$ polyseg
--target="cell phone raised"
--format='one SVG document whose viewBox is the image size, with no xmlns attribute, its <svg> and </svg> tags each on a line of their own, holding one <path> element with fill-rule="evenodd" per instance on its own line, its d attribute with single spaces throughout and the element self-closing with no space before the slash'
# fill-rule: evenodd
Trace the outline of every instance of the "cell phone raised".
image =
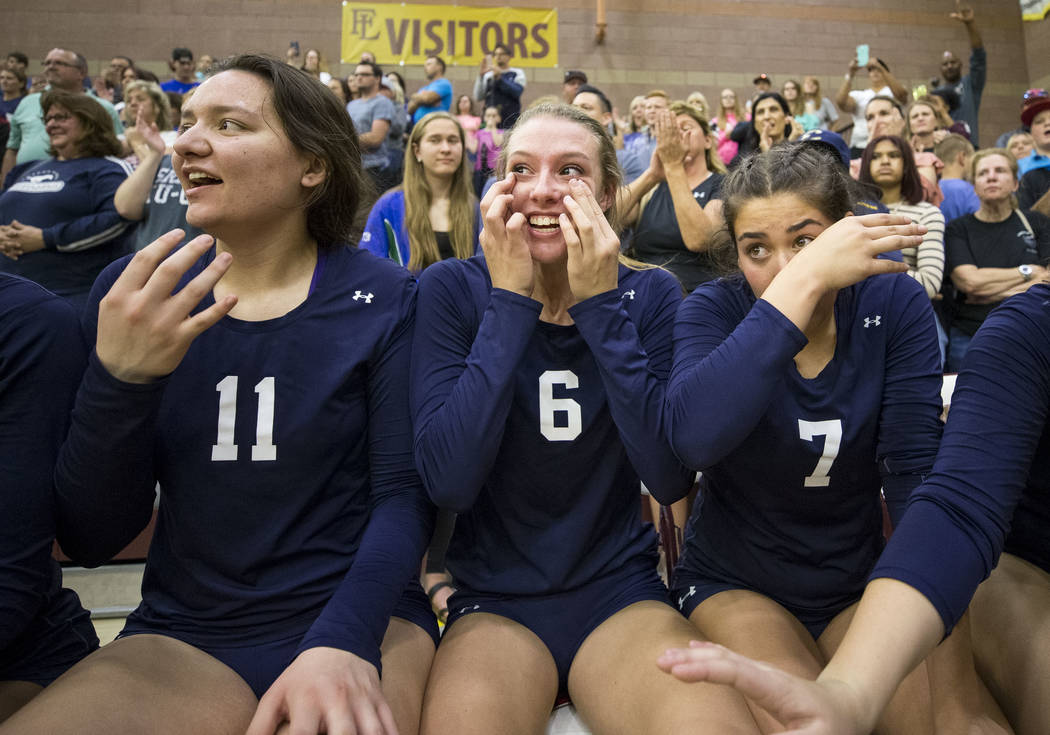
<svg viewBox="0 0 1050 735">
<path fill-rule="evenodd" d="M 870 49 L 868 44 L 861 44 L 856 47 L 856 56 L 858 67 L 865 67 L 868 65 L 870 58 Z"/>
</svg>

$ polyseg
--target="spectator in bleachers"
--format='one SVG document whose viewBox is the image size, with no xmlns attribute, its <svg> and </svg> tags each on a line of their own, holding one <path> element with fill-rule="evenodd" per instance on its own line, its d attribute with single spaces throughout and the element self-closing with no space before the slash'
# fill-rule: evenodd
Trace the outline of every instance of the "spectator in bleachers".
<svg viewBox="0 0 1050 735">
<path fill-rule="evenodd" d="M 648 167 L 657 145 L 656 139 L 651 128 L 654 121 L 660 112 L 668 108 L 670 101 L 666 93 L 662 90 L 651 90 L 644 95 L 644 114 L 646 125 L 629 143 L 625 141 L 625 147 L 617 153 L 623 174 L 625 184 L 629 184 L 641 175 Z"/>
<path fill-rule="evenodd" d="M 710 120 L 712 131 L 716 138 L 718 154 L 726 165 L 734 159 L 740 145 L 731 139 L 730 134 L 739 122 L 745 119 L 744 111 L 735 92 L 729 88 L 725 88 L 720 92 L 718 114 Z"/>
<path fill-rule="evenodd" d="M 482 102 L 485 108 L 495 106 L 500 112 L 500 118 L 508 128 L 512 126 L 521 110 L 522 104 L 522 97 L 527 81 L 526 75 L 522 69 L 509 66 L 512 55 L 509 46 L 499 42 L 493 49 L 493 55 L 484 55 L 474 86 L 473 93 L 475 101 Z"/>
<path fill-rule="evenodd" d="M 689 94 L 686 99 L 686 103 L 699 110 L 704 117 L 706 119 L 710 118 L 711 113 L 709 104 L 705 96 L 701 91 L 694 91 Z"/>
<path fill-rule="evenodd" d="M 17 69 L 0 69 L 0 97 L 0 120 L 9 125 L 8 118 L 17 108 L 26 95 L 26 75 Z"/>
<path fill-rule="evenodd" d="M 103 76 L 106 87 L 112 91 L 112 101 L 115 105 L 123 100 L 123 75 L 125 70 L 134 66 L 134 62 L 130 57 L 122 55 L 117 55 L 112 57 L 106 70 Z M 96 92 L 97 90 L 98 81 L 96 78 Z"/>
<path fill-rule="evenodd" d="M 196 78 L 196 68 L 192 51 L 184 47 L 177 47 L 173 49 L 169 66 L 173 73 L 173 77 L 160 85 L 163 90 L 183 94 L 201 83 Z"/>
<path fill-rule="evenodd" d="M 855 158 L 859 158 L 873 133 L 869 128 L 866 118 L 867 107 L 871 100 L 878 96 L 884 96 L 903 104 L 909 99 L 908 90 L 897 80 L 883 60 L 872 57 L 866 66 L 868 81 L 868 88 L 861 90 L 851 90 L 853 79 L 860 67 L 856 58 L 851 60 L 843 83 L 838 90 L 835 101 L 841 111 L 853 115 L 854 121 L 851 137 L 851 155 Z"/>
<path fill-rule="evenodd" d="M 697 108 L 677 100 L 667 111 L 662 111 L 652 123 L 658 145 L 647 170 L 627 187 L 627 196 L 619 202 L 623 212 L 624 224 L 635 227 L 630 252 L 638 261 L 664 267 L 676 276 L 686 293 L 718 275 L 706 252 L 712 233 L 722 225 L 720 187 L 726 170 L 715 149 L 715 140 L 705 116 Z"/>
<path fill-rule="evenodd" d="M 347 80 L 339 76 L 332 76 L 327 85 L 342 103 L 344 106 L 351 100 L 351 94 Z"/>
<path fill-rule="evenodd" d="M 805 76 L 802 83 L 802 97 L 805 112 L 816 116 L 819 129 L 831 130 L 833 125 L 838 118 L 838 111 L 831 99 L 822 95 L 819 79 L 814 76 Z"/>
<path fill-rule="evenodd" d="M 1002 147 L 1006 148 L 1017 161 L 1027 157 L 1034 151 L 1034 140 L 1029 131 L 1012 133 L 1004 142 Z"/>
<path fill-rule="evenodd" d="M 937 144 L 934 153 L 944 163 L 939 184 L 944 197 L 940 208 L 947 222 L 965 214 L 976 212 L 980 206 L 980 202 L 969 179 L 974 148 L 964 136 L 952 133 Z"/>
<path fill-rule="evenodd" d="M 797 80 L 789 79 L 782 86 L 781 93 L 788 105 L 792 116 L 802 127 L 804 132 L 820 128 L 819 120 L 815 113 L 807 111 L 806 102 L 803 97 L 802 88 Z"/>
<path fill-rule="evenodd" d="M 331 74 L 327 71 L 327 64 L 323 61 L 320 51 L 314 48 L 311 48 L 306 51 L 301 69 L 320 81 L 326 85 L 331 78 Z"/>
<path fill-rule="evenodd" d="M 390 99 L 380 93 L 382 70 L 374 63 L 363 62 L 357 65 L 354 75 L 362 96 L 349 102 L 346 107 L 358 132 L 362 148 L 362 164 L 366 173 L 374 183 L 377 194 L 381 194 L 395 184 L 395 178 L 390 168 L 387 143 L 388 137 L 399 113 Z"/>
<path fill-rule="evenodd" d="M 870 100 L 864 112 L 869 135 L 869 139 L 889 135 L 900 137 L 905 135 L 906 122 L 901 105 L 895 98 L 879 95 Z M 915 164 L 922 179 L 925 200 L 937 207 L 944 198 L 938 186 L 939 170 L 942 164 L 932 152 L 914 153 Z M 858 179 L 861 165 L 860 159 L 852 159 L 851 164 L 851 175 Z"/>
<path fill-rule="evenodd" d="M 736 158 L 730 165 L 730 169 L 753 152 L 766 152 L 776 144 L 786 140 L 794 140 L 801 136 L 804 131 L 791 115 L 787 103 L 778 92 L 766 92 L 756 98 L 753 105 L 751 119 L 737 124 L 731 134 L 731 138 L 740 145 Z"/>
<path fill-rule="evenodd" d="M 1030 128 L 1034 147 L 1030 155 L 1018 161 L 1019 171 L 1021 176 L 1018 197 L 1023 203 L 1021 207 L 1034 207 L 1047 214 L 1047 193 L 1050 189 L 1050 97 L 1044 91 L 1041 95 L 1033 95 L 1028 99 L 1021 116 L 1022 123 Z"/>
<path fill-rule="evenodd" d="M 51 143 L 43 121 L 40 93 L 34 93 L 25 97 L 9 118 L 11 128 L 0 174 L 0 187 L 14 165 L 48 158 Z M 81 55 L 73 51 L 56 48 L 49 51 L 44 61 L 44 76 L 51 89 L 78 94 L 85 94 L 83 83 L 88 71 L 87 60 Z M 119 116 L 111 103 L 88 95 L 88 99 L 103 107 L 111 120 L 114 133 L 119 136 L 124 132 Z"/>
<path fill-rule="evenodd" d="M 168 96 L 156 83 L 140 80 L 136 80 L 125 87 L 125 106 L 124 111 L 126 136 L 130 145 L 132 138 L 132 129 L 143 124 L 148 126 L 154 124 L 158 127 L 161 136 L 167 146 L 172 146 L 177 135 L 172 118 L 172 110 Z M 133 152 L 137 155 L 141 152 L 132 144 Z"/>
<path fill-rule="evenodd" d="M 588 84 L 584 84 L 578 88 L 576 97 L 572 101 L 573 106 L 578 108 L 605 128 L 612 136 L 612 109 L 611 102 L 601 90 Z"/>
<path fill-rule="evenodd" d="M 423 69 L 428 83 L 409 98 L 407 105 L 407 111 L 412 117 L 412 123 L 417 122 L 431 112 L 439 111 L 450 112 L 453 94 L 452 83 L 445 78 L 446 66 L 445 61 L 439 56 L 433 55 L 427 57 L 424 62 Z"/>
<path fill-rule="evenodd" d="M 469 94 L 461 94 L 457 101 L 455 115 L 457 121 L 464 130 L 470 161 L 473 163 L 476 149 L 476 133 L 480 129 L 482 122 L 481 118 L 475 114 L 474 101 Z"/>
<path fill-rule="evenodd" d="M 0 538 L 0 587 L 3 591 L 3 603 L 0 607 L 0 724 L 99 644 L 88 613 L 72 590 L 62 588 L 62 571 L 52 554 L 55 535 L 53 476 L 57 454 L 69 425 L 73 402 L 87 359 L 77 314 L 63 299 L 26 280 L 0 273 L 0 515 L 4 526 Z"/>
<path fill-rule="evenodd" d="M 197 60 L 195 74 L 196 79 L 199 81 L 203 81 L 211 68 L 215 63 L 214 58 L 208 54 L 202 54 Z"/>
<path fill-rule="evenodd" d="M 485 184 L 494 171 L 502 148 L 505 134 L 499 114 L 499 108 L 490 105 L 484 111 L 484 125 L 475 135 L 473 144 L 467 141 L 468 149 L 474 156 L 474 165 L 473 182 L 475 194 L 480 197 Z"/>
<path fill-rule="evenodd" d="M 96 276 L 113 260 L 128 252 L 125 234 L 130 226 L 114 208 L 113 196 L 130 171 L 126 163 L 114 158 L 123 152 L 106 111 L 88 95 L 53 88 L 42 95 L 41 108 L 53 158 L 20 164 L 11 171 L 8 188 L 0 197 L 0 251 L 5 255 L 0 270 L 31 279 L 70 301 L 80 312 Z"/>
<path fill-rule="evenodd" d="M 944 51 L 939 69 L 947 86 L 959 96 L 959 106 L 951 113 L 953 119 L 967 124 L 970 141 L 979 147 L 979 137 L 978 122 L 981 99 L 986 77 L 987 57 L 980 34 L 975 24 L 973 8 L 956 5 L 958 9 L 950 14 L 951 18 L 965 24 L 971 48 L 969 63 L 969 73 L 964 76 L 962 72 L 962 63 L 952 51 Z"/>
<path fill-rule="evenodd" d="M 930 101 L 916 100 L 907 108 L 905 129 L 902 137 L 910 143 L 912 149 L 914 153 L 932 152 L 938 143 L 950 134 L 949 128 L 951 123 L 950 119 L 946 120 L 941 117 L 941 111 Z"/>
<path fill-rule="evenodd" d="M 565 104 L 572 104 L 578 92 L 580 86 L 588 84 L 588 79 L 586 73 L 580 70 L 568 70 L 564 73 L 562 88 L 562 99 Z"/>
<path fill-rule="evenodd" d="M 994 307 L 1014 294 L 1024 292 L 1047 276 L 1047 265 L 1050 261 L 1050 218 L 1036 212 L 1024 212 L 1017 208 L 1017 162 L 1003 149 L 984 149 L 973 155 L 972 174 L 975 191 L 982 204 L 977 212 L 954 219 L 946 228 L 945 245 L 947 258 L 946 269 L 957 291 L 950 328 L 948 372 L 958 372 L 973 335 Z"/>
</svg>

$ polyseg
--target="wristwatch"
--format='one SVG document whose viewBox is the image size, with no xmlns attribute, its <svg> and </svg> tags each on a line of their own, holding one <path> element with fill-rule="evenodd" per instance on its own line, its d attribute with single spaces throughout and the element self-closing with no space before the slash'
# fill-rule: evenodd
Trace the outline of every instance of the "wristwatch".
<svg viewBox="0 0 1050 735">
<path fill-rule="evenodd" d="M 1018 266 L 1018 270 L 1021 275 L 1026 282 L 1032 278 L 1034 272 L 1032 266 L 1026 264 Z"/>
</svg>

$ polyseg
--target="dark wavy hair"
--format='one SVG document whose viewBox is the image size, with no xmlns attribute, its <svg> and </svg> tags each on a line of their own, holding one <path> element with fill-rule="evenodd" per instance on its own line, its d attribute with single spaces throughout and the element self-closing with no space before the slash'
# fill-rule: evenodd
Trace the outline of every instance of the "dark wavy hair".
<svg viewBox="0 0 1050 735">
<path fill-rule="evenodd" d="M 117 156 L 121 154 L 122 147 L 116 136 L 113 121 L 106 109 L 88 94 L 73 93 L 57 89 L 51 89 L 42 94 L 40 100 L 42 116 L 46 117 L 52 107 L 59 106 L 78 118 L 83 132 L 77 143 L 78 157 L 94 157 Z M 48 152 L 53 156 L 58 156 L 53 147 Z"/>
<path fill-rule="evenodd" d="M 911 148 L 904 140 L 897 136 L 883 135 L 870 141 L 864 151 L 861 160 L 859 179 L 861 183 L 878 187 L 871 176 L 870 169 L 875 147 L 879 143 L 885 141 L 891 142 L 901 154 L 903 165 L 902 178 L 900 186 L 902 199 L 913 205 L 924 199 L 924 193 L 922 183 Z"/>
<path fill-rule="evenodd" d="M 358 136 L 349 115 L 332 91 L 309 74 L 274 57 L 245 54 L 235 56 L 218 63 L 211 71 L 212 76 L 227 71 L 243 71 L 264 79 L 271 87 L 274 110 L 289 140 L 301 152 L 315 156 L 322 162 L 326 173 L 324 181 L 312 189 L 305 203 L 308 232 L 321 249 L 335 250 L 350 242 L 356 215 L 365 193 L 371 191 L 371 186 L 363 176 Z"/>
<path fill-rule="evenodd" d="M 770 197 L 780 194 L 793 194 L 815 208 L 831 222 L 837 221 L 851 212 L 859 193 L 855 183 L 842 163 L 837 153 L 827 146 L 791 144 L 776 146 L 765 153 L 753 153 L 743 160 L 723 179 L 721 191 L 725 227 L 714 235 L 710 251 L 711 257 L 719 271 L 724 275 L 738 272 L 735 232 L 736 220 L 742 207 L 750 200 Z"/>
</svg>

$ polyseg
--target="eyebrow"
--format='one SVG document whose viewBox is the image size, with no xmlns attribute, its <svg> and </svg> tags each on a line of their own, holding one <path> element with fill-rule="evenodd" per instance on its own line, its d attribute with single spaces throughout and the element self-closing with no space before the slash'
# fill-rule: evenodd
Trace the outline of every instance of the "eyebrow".
<svg viewBox="0 0 1050 735">
<path fill-rule="evenodd" d="M 798 231 L 810 225 L 818 225 L 822 224 L 811 218 L 807 218 L 787 228 L 786 232 L 793 233 Z"/>
<path fill-rule="evenodd" d="M 231 113 L 240 114 L 253 117 L 256 113 L 245 107 L 238 105 L 212 105 L 203 108 L 208 112 L 214 115 L 222 115 Z M 197 111 L 193 108 L 185 109 L 181 112 L 183 117 L 189 116 L 197 118 Z"/>
</svg>

